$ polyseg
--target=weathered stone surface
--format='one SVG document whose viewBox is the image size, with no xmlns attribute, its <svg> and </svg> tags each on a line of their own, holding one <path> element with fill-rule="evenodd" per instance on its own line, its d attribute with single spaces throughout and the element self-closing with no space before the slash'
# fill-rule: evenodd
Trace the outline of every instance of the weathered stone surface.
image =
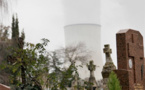
<svg viewBox="0 0 145 90">
<path fill-rule="evenodd" d="M 90 72 L 89 83 L 94 84 L 92 85 L 91 86 L 90 90 L 94 90 L 96 89 L 97 88 L 97 84 L 94 74 L 95 68 L 96 70 L 96 64 L 95 66 L 92 59 L 89 64 L 88 66 L 87 64 L 88 69 Z M 95 89 L 94 89 L 94 88 L 95 88 Z"/>
<path fill-rule="evenodd" d="M 105 54 L 106 58 L 106 62 L 112 62 L 111 53 L 112 53 L 112 49 L 110 49 L 110 45 L 108 44 L 104 45 L 105 48 L 103 50 Z"/>
<path fill-rule="evenodd" d="M 113 62 L 112 61 L 111 55 L 112 51 L 110 48 L 110 45 L 108 44 L 103 46 L 105 46 L 105 48 L 103 50 L 105 54 L 106 58 L 106 62 L 104 66 L 103 65 L 102 75 L 103 79 L 104 83 L 103 81 L 104 87 L 105 88 L 103 89 L 108 90 L 107 88 L 107 84 L 109 76 L 109 75 L 112 71 L 116 69 L 116 68 Z"/>
<path fill-rule="evenodd" d="M 108 78 L 110 73 L 114 70 L 116 69 L 116 68 L 113 62 L 106 62 L 104 66 L 103 67 L 102 74 L 103 78 Z"/>
<path fill-rule="evenodd" d="M 105 44 L 107 45 L 104 45 L 104 49 L 103 50 L 105 54 L 106 58 L 106 62 L 104 66 L 103 67 L 102 73 L 103 79 L 108 78 L 110 73 L 112 73 L 110 72 L 116 69 L 116 68 L 113 62 L 112 61 L 111 55 L 112 51 L 112 49 L 110 49 L 110 45 L 109 44 Z"/>
<path fill-rule="evenodd" d="M 145 90 L 145 78 L 144 57 L 144 51 L 143 42 L 143 38 L 139 31 L 132 30 L 130 29 L 126 29 L 128 30 L 123 30 L 119 31 L 116 35 L 117 45 L 117 56 L 118 70 L 115 70 L 116 73 L 120 81 L 121 87 L 122 85 L 122 90 L 141 90 Z M 139 87 L 137 86 L 144 87 L 141 89 L 136 89 Z"/>
</svg>

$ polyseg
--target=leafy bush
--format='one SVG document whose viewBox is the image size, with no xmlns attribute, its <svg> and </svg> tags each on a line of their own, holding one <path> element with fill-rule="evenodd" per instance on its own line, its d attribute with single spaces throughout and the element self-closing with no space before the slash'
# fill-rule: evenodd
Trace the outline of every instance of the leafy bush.
<svg viewBox="0 0 145 90">
<path fill-rule="evenodd" d="M 120 82 L 119 81 L 116 74 L 114 74 L 116 73 L 112 71 L 109 76 L 109 77 L 107 85 L 109 90 L 121 90 Z"/>
</svg>

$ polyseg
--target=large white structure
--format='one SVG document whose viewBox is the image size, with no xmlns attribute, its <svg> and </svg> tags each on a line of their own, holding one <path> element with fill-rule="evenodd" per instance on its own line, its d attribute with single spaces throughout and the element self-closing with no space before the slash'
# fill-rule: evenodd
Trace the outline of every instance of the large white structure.
<svg viewBox="0 0 145 90">
<path fill-rule="evenodd" d="M 101 46 L 101 34 L 100 25 L 94 24 L 73 24 L 75 25 L 71 25 L 65 26 L 65 37 L 66 45 L 72 44 L 76 44 L 80 42 L 83 42 L 87 47 L 87 49 L 91 51 L 91 54 L 92 58 L 91 56 L 90 60 L 94 60 L 94 64 L 100 67 L 97 67 L 95 73 L 96 79 L 100 79 L 101 77 L 102 65 Z M 89 72 L 87 68 L 83 67 L 83 70 L 81 67 L 80 72 L 80 76 L 81 78 L 85 78 L 89 76 Z"/>
<path fill-rule="evenodd" d="M 65 30 L 65 42 L 66 46 L 72 44 L 76 44 L 80 42 L 83 42 L 91 52 L 91 56 L 90 60 L 94 60 L 94 64 L 99 67 L 96 67 L 95 76 L 97 81 L 98 80 L 102 78 L 102 77 L 101 73 L 103 65 L 102 54 L 101 56 L 102 51 L 101 46 L 101 34 L 100 17 L 100 0 L 65 0 L 63 1 L 65 13 L 66 25 L 64 28 Z M 82 68 L 84 69 L 79 69 L 80 75 L 80 77 L 84 79 L 88 77 L 89 77 L 89 73 L 90 73 L 86 67 Z M 86 3 L 83 3 L 84 2 Z"/>
</svg>

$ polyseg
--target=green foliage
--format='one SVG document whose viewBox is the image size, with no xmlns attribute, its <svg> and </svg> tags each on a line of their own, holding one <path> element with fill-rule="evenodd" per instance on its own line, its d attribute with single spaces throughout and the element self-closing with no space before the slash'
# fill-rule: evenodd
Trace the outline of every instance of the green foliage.
<svg viewBox="0 0 145 90">
<path fill-rule="evenodd" d="M 11 63 L 15 61 L 13 61 L 14 59 L 14 57 L 12 55 L 13 51 L 14 53 L 16 49 L 17 51 L 19 47 L 20 48 L 23 49 L 25 36 L 24 30 L 22 33 L 20 38 L 19 35 L 19 31 L 18 18 L 15 18 L 13 15 L 12 20 L 12 29 L 11 27 L 12 31 L 12 39 L 10 39 L 8 38 L 9 34 L 8 29 L 9 31 L 9 27 L 6 27 L 2 25 L 0 27 L 0 41 L 1 39 L 0 47 L 1 51 L 0 52 L 1 56 L 0 61 L 5 61 L 3 62 L 8 63 L 6 62 L 9 56 L 11 56 Z M 9 74 L 13 73 L 6 68 L 2 70 L 1 69 L 0 76 L 7 78 L 8 78 Z M 0 82 L 1 83 L 3 82 L 3 83 L 7 85 L 9 85 L 9 81 L 6 79 L 5 78 L 2 82 Z M 11 49 L 10 48 L 10 47 L 14 49 L 13 50 Z M 7 80 L 7 82 L 4 82 L 3 81 L 4 81 Z M 15 69 L 12 71 L 15 72 Z M 1 65 L 1 62 L 0 63 Z"/>
<path fill-rule="evenodd" d="M 17 16 L 16 19 L 13 14 L 12 21 L 12 39 L 20 37 L 19 36 L 19 24 Z"/>
<path fill-rule="evenodd" d="M 84 44 L 80 44 L 82 43 L 76 45 L 72 45 L 65 48 L 61 48 L 56 50 L 50 54 L 51 62 L 52 62 L 50 66 L 51 66 L 50 69 L 51 67 L 51 72 L 50 72 L 48 80 L 49 80 L 49 85 L 50 89 L 55 90 L 64 90 L 68 89 L 65 87 L 70 87 L 72 84 L 74 80 L 75 82 L 75 77 L 74 73 L 75 73 L 79 74 L 77 72 L 77 68 L 80 67 L 81 67 L 81 65 L 77 65 L 76 67 L 75 62 L 79 61 L 83 63 L 80 64 L 84 64 L 87 60 L 89 56 L 87 51 L 86 50 L 84 46 Z M 80 85 L 79 86 L 79 82 L 78 85 L 75 87 L 79 90 L 80 90 L 85 87 Z M 66 64 L 67 62 L 69 66 L 66 68 L 65 68 L 61 66 L 66 66 Z M 78 76 L 78 77 L 76 81 L 79 81 L 80 79 L 78 74 Z"/>
<path fill-rule="evenodd" d="M 72 66 L 68 69 L 64 70 L 64 68 L 62 71 L 62 64 L 65 64 L 60 60 L 59 56 L 58 58 L 54 52 L 53 55 L 47 55 L 47 53 L 45 47 L 49 41 L 50 40 L 44 39 L 42 39 L 43 42 L 35 45 L 30 43 L 26 43 L 25 45 L 25 49 L 23 49 L 24 41 L 25 37 L 25 33 L 23 32 L 22 32 L 20 37 L 19 38 L 19 33 L 18 18 L 15 18 L 13 15 L 12 22 L 12 38 L 11 42 L 12 42 L 10 46 L 13 47 L 8 50 L 10 52 L 9 55 L 10 56 L 7 61 L 9 62 L 6 62 L 6 60 L 2 66 L 1 64 L 1 69 L 6 70 L 6 69 L 10 72 L 11 72 L 10 78 L 10 82 L 13 87 L 19 89 L 17 90 L 22 89 L 26 90 L 32 88 L 36 87 L 42 89 L 45 87 L 51 86 L 51 90 L 55 90 L 59 88 L 63 90 L 65 89 L 68 84 L 68 83 L 65 82 L 69 81 L 70 83 L 70 80 L 69 80 L 72 76 L 73 71 L 72 70 L 73 67 Z M 52 58 L 52 60 L 49 59 Z M 50 62 L 51 61 L 53 62 Z M 50 70 L 52 71 L 49 71 Z M 66 84 L 63 84 L 64 83 Z"/>
<path fill-rule="evenodd" d="M 74 65 L 70 65 L 68 69 L 66 70 L 61 70 L 58 72 L 53 72 L 49 74 L 49 79 L 48 77 L 49 81 L 50 87 L 52 90 L 59 90 L 57 89 L 63 90 L 67 90 L 66 86 L 67 88 L 69 85 L 70 83 L 71 85 L 71 82 L 74 78 L 73 72 L 76 72 L 77 70 L 77 69 Z"/>
<path fill-rule="evenodd" d="M 109 77 L 107 85 L 109 90 L 121 90 L 120 82 L 119 81 L 116 74 L 112 71 L 109 76 Z"/>
<path fill-rule="evenodd" d="M 21 38 L 25 39 L 25 34 L 23 30 L 21 33 Z"/>
<path fill-rule="evenodd" d="M 85 81 L 84 84 L 84 86 L 86 90 L 90 90 L 93 84 L 88 81 Z"/>
<path fill-rule="evenodd" d="M 9 64 L 5 64 L 5 67 L 3 68 L 7 68 L 12 72 L 11 79 L 11 84 L 23 87 L 24 88 L 26 88 L 28 86 L 37 86 L 42 89 L 43 84 L 44 85 L 46 86 L 48 84 L 46 80 L 45 82 L 45 78 L 49 77 L 48 76 L 49 69 L 48 71 L 49 57 L 48 59 L 47 54 L 45 48 L 45 47 L 49 41 L 50 40 L 45 39 L 41 40 L 44 42 L 40 43 L 39 43 L 35 45 L 30 43 L 28 43 L 27 42 L 26 47 L 25 49 L 17 48 L 13 48 L 13 52 L 11 56 L 12 57 L 13 57 L 9 62 Z M 26 83 L 22 83 L 22 67 L 23 65 L 25 75 Z"/>
<path fill-rule="evenodd" d="M 49 40 L 45 39 L 42 39 L 43 42 L 35 45 L 30 43 L 26 43 L 25 46 L 25 48 L 23 48 L 24 44 L 25 34 L 26 33 L 22 32 L 20 38 L 19 36 L 19 32 L 18 19 L 13 16 L 12 20 L 12 34 L 11 47 L 13 47 L 8 50 L 9 51 L 8 56 L 9 54 L 10 58 L 8 58 L 8 62 L 6 62 L 0 67 L 4 70 L 8 70 L 11 73 L 10 78 L 10 82 L 13 87 L 18 90 L 36 90 L 33 88 L 38 88 L 36 89 L 41 90 L 48 87 L 52 90 L 58 90 L 58 89 L 62 90 L 66 90 L 66 86 L 67 88 L 72 82 L 75 79 L 73 73 L 76 72 L 77 72 L 77 66 L 75 66 L 75 60 L 76 59 L 79 60 L 84 60 L 84 59 L 86 55 L 82 54 L 80 57 L 77 55 L 83 50 L 79 50 L 81 46 L 73 48 L 69 48 L 72 49 L 68 52 L 64 52 L 63 55 L 66 55 L 66 53 L 70 54 L 71 52 L 71 57 L 73 53 L 78 54 L 72 57 L 70 61 L 70 65 L 68 68 L 64 68 L 62 65 L 66 63 L 64 61 L 66 57 L 60 57 L 61 55 L 56 51 L 53 52 L 48 54 L 46 51 L 45 47 L 46 47 Z M 84 87 L 83 86 L 77 85 L 76 87 L 80 90 Z M 76 51 L 77 48 L 77 53 Z M 67 50 L 62 50 L 65 51 Z M 75 57 L 75 59 L 74 59 L 73 58 Z"/>
<path fill-rule="evenodd" d="M 63 89 L 61 90 L 65 89 L 66 85 L 67 87 L 70 81 L 71 84 L 71 80 L 75 78 L 74 77 L 73 72 L 77 72 L 77 68 L 75 67 L 76 66 L 72 64 L 72 66 L 71 64 L 67 70 L 62 72 L 63 77 L 60 83 L 60 89 Z"/>
<path fill-rule="evenodd" d="M 9 26 L 0 25 L 0 42 L 1 40 L 0 45 L 0 64 L 5 60 L 7 59 L 7 55 L 11 52 L 7 49 L 10 45 L 11 47 L 11 42 L 8 36 L 9 36 L 8 29 L 9 31 Z M 6 84 L 4 85 L 9 85 L 9 81 L 8 76 L 9 76 L 9 72 L 6 68 L 5 70 L 0 70 L 0 80 L 1 78 L 0 83 Z"/>
</svg>

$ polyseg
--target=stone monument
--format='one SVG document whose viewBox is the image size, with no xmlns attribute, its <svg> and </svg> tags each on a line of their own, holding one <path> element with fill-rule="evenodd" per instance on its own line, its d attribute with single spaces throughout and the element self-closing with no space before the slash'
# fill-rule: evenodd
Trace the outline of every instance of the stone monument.
<svg viewBox="0 0 145 90">
<path fill-rule="evenodd" d="M 110 45 L 108 44 L 104 45 L 105 48 L 103 50 L 103 51 L 105 54 L 106 58 L 106 62 L 112 62 L 111 53 L 112 53 L 112 49 L 110 49 Z"/>
<path fill-rule="evenodd" d="M 104 88 L 106 88 L 105 90 L 107 89 L 107 82 L 109 77 L 109 75 L 112 71 L 116 69 L 116 68 L 113 62 L 112 61 L 111 55 L 112 51 L 110 48 L 110 45 L 108 44 L 103 46 L 105 46 L 105 48 L 103 50 L 105 54 L 106 58 L 106 62 L 104 66 L 103 67 L 102 73 L 103 81 Z"/>
<path fill-rule="evenodd" d="M 97 84 L 94 74 L 95 68 L 96 70 L 96 64 L 95 66 L 92 59 L 89 63 L 90 64 L 86 66 L 88 66 L 88 70 L 90 71 L 89 83 L 91 83 L 92 84 L 90 88 L 90 90 L 96 90 L 97 86 Z"/>
<path fill-rule="evenodd" d="M 139 31 L 137 31 L 130 29 L 126 29 L 128 30 L 123 30 L 119 31 L 116 35 L 117 43 L 117 56 L 118 70 L 114 70 L 116 73 L 122 87 L 122 90 L 145 90 L 145 79 L 144 58 L 144 51 L 143 42 L 143 38 Z"/>
</svg>

